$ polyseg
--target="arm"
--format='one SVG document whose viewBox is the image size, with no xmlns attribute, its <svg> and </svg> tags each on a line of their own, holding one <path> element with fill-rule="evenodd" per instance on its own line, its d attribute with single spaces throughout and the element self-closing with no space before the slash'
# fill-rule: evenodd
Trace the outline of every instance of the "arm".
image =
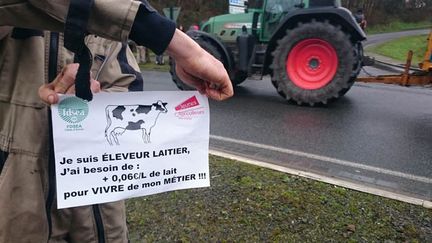
<svg viewBox="0 0 432 243">
<path fill-rule="evenodd" d="M 181 78 L 197 88 L 197 90 L 211 98 L 217 100 L 223 100 L 233 96 L 233 88 L 231 82 L 225 69 L 221 63 L 207 52 L 181 31 L 176 31 L 167 49 L 167 51 L 172 57 L 176 59 L 177 71 Z M 73 88 L 74 79 L 78 68 L 78 64 L 73 64 L 67 66 L 52 83 L 41 86 L 39 93 L 40 97 L 48 104 L 54 104 L 58 102 L 58 97 L 57 93 L 69 93 Z M 92 80 L 92 90 L 97 85 Z"/>
<path fill-rule="evenodd" d="M 183 80 L 193 85 L 201 92 L 216 100 L 223 100 L 233 95 L 233 89 L 223 65 L 202 49 L 188 37 L 179 31 L 176 31 L 175 24 L 157 13 L 148 4 L 130 0 L 95 0 L 88 26 L 90 32 L 113 40 L 126 40 L 128 36 L 138 44 L 149 47 L 158 55 L 168 48 L 168 53 L 172 55 L 178 65 L 179 74 Z M 0 4 L 0 25 L 8 25 L 59 31 L 63 29 L 69 3 L 68 1 L 41 0 L 32 0 L 24 1 L 15 0 L 16 3 Z"/>
</svg>

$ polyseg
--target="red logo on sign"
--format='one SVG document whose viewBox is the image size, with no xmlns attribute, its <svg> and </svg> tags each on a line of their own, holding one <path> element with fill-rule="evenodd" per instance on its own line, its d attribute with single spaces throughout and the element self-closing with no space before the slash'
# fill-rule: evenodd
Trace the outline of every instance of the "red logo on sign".
<svg viewBox="0 0 432 243">
<path fill-rule="evenodd" d="M 185 101 L 179 105 L 175 107 L 176 112 L 177 111 L 187 109 L 192 107 L 199 106 L 199 103 L 196 97 L 194 96 L 190 98 Z"/>
</svg>

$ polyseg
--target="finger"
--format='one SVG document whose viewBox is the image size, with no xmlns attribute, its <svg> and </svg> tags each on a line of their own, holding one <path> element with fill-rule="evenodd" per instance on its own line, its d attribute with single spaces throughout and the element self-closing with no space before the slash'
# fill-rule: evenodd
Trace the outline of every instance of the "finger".
<svg viewBox="0 0 432 243">
<path fill-rule="evenodd" d="M 100 84 L 100 82 L 96 80 L 92 79 L 91 82 L 91 88 L 90 86 L 92 93 L 97 93 L 101 91 Z M 71 86 L 67 89 L 65 93 L 68 94 L 75 94 L 76 91 L 75 86 L 76 85 L 73 85 Z"/>
<path fill-rule="evenodd" d="M 211 98 L 217 100 L 224 100 L 229 98 L 233 96 L 234 93 L 232 83 L 228 76 L 229 75 L 222 75 L 219 80 L 215 80 L 212 82 L 206 82 L 206 92 L 209 98 Z"/>
<path fill-rule="evenodd" d="M 200 70 L 202 71 L 197 74 L 203 77 L 201 78 L 207 81 L 205 85 L 206 87 L 206 93 L 208 97 L 217 100 L 224 100 L 230 97 L 234 94 L 231 80 L 230 80 L 225 68 L 221 62 L 209 54 L 207 56 L 210 60 L 204 69 Z"/>
<path fill-rule="evenodd" d="M 45 84 L 41 86 L 40 86 L 39 90 L 38 88 L 39 97 L 46 103 L 50 105 L 58 103 L 59 99 L 59 98 L 57 94 L 54 90 L 54 88 L 52 84 Z"/>
<path fill-rule="evenodd" d="M 73 85 L 69 87 L 64 93 L 67 94 L 75 94 L 75 85 Z"/>
<path fill-rule="evenodd" d="M 90 88 L 92 92 L 93 93 L 97 93 L 101 91 L 101 89 L 100 82 L 96 80 L 92 79 L 91 78 L 90 84 Z"/>
<path fill-rule="evenodd" d="M 176 66 L 176 73 L 180 79 L 190 86 L 193 87 L 202 94 L 205 94 L 205 88 L 206 90 L 205 84 L 202 80 L 192 75 L 187 72 L 182 68 L 178 66 Z"/>
<path fill-rule="evenodd" d="M 206 90 L 206 95 L 210 98 L 219 101 L 225 100 L 233 96 L 233 93 L 232 88 L 228 87 L 219 86 L 218 88 L 212 88 L 209 86 Z"/>
<path fill-rule="evenodd" d="M 70 85 L 66 85 L 64 82 L 60 81 L 58 82 L 54 85 L 54 88 L 55 92 L 64 94 L 68 92 L 67 91 L 72 87 Z"/>
<path fill-rule="evenodd" d="M 64 67 L 61 73 L 57 77 L 54 81 L 54 90 L 59 93 L 66 93 L 69 88 L 75 83 L 75 78 L 80 64 L 74 63 L 73 64 L 69 64 Z"/>
</svg>

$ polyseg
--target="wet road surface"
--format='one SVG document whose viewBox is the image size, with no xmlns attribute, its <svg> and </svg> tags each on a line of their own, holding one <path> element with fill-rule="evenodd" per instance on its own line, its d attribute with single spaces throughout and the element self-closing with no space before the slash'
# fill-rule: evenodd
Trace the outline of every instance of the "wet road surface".
<svg viewBox="0 0 432 243">
<path fill-rule="evenodd" d="M 261 80 L 248 80 L 238 87 L 234 98 L 223 102 L 210 101 L 211 115 L 211 137 L 210 146 L 212 150 L 233 154 L 302 171 L 312 172 L 321 175 L 405 195 L 432 202 L 432 89 L 424 88 L 408 88 L 391 85 L 369 84 L 358 83 L 342 98 L 326 107 L 300 107 L 288 103 L 276 93 L 268 78 Z M 146 83 L 145 90 L 176 90 L 169 73 L 151 72 L 144 72 Z"/>
</svg>

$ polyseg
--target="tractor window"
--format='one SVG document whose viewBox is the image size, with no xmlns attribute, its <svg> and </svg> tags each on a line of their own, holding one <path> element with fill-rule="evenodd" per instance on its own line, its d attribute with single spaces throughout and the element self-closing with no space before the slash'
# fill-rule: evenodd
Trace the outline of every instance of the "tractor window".
<svg viewBox="0 0 432 243">
<path fill-rule="evenodd" d="M 267 34 L 265 35 L 271 35 L 276 29 L 282 19 L 287 13 L 291 11 L 303 1 L 301 0 L 268 0 L 266 7 L 265 5 L 264 18 L 264 25 L 266 29 L 265 31 Z"/>
<path fill-rule="evenodd" d="M 309 7 L 318 7 L 331 6 L 335 6 L 337 1 L 333 0 L 310 0 L 309 3 Z"/>
<path fill-rule="evenodd" d="M 265 11 L 271 13 L 285 13 L 291 11 L 294 7 L 302 2 L 302 0 L 292 0 L 288 1 L 280 0 L 268 0 L 267 5 Z"/>
<path fill-rule="evenodd" d="M 269 0 L 267 3 L 267 5 L 265 11 L 271 14 L 279 14 L 283 12 L 283 8 L 280 0 Z"/>
</svg>

